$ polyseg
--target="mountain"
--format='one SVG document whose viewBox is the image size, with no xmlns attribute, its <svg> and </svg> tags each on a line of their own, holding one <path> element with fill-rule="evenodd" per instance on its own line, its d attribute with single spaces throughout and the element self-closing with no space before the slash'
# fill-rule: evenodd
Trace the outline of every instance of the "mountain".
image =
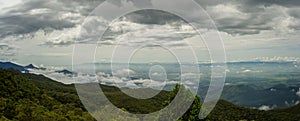
<svg viewBox="0 0 300 121">
<path fill-rule="evenodd" d="M 221 120 L 231 121 L 235 120 L 246 121 L 299 121 L 300 119 L 299 111 L 300 107 L 300 105 L 294 106 L 298 109 L 293 110 L 298 112 L 289 111 L 289 108 L 282 109 L 274 111 L 275 110 L 266 111 L 254 109 L 244 108 L 246 107 L 237 106 L 231 103 L 224 100 L 220 100 L 217 104 L 213 110 L 208 116 L 207 118 L 214 121 Z"/>
<path fill-rule="evenodd" d="M 0 68 L 5 69 L 12 68 L 22 72 L 28 73 L 29 72 L 25 67 L 9 62 L 0 62 Z"/>
<path fill-rule="evenodd" d="M 273 112 L 282 113 L 282 112 L 292 114 L 299 114 L 300 110 L 300 104 L 298 104 L 287 108 L 279 109 L 270 110 Z"/>
<path fill-rule="evenodd" d="M 247 64 L 283 64 L 296 63 L 293 61 L 239 61 L 235 62 L 227 62 L 226 64 L 231 65 L 244 64 L 242 65 Z"/>
<path fill-rule="evenodd" d="M 295 92 L 299 91 L 299 87 L 295 86 L 289 86 L 282 84 L 275 85 L 266 89 L 258 89 L 254 88 L 257 86 L 253 85 L 248 85 L 240 84 L 238 85 L 233 85 L 225 86 L 223 90 L 221 98 L 229 101 L 235 104 L 248 107 L 254 107 L 258 108 L 263 105 L 266 106 L 272 107 L 279 108 L 290 106 L 296 104 L 296 100 L 300 100 L 300 97 Z"/>
<path fill-rule="evenodd" d="M 52 80 L 42 75 L 38 75 L 27 73 L 20 73 L 19 71 L 10 69 L 6 70 L 0 69 L 0 120 L 90 120 L 96 120 L 88 114 L 77 95 L 74 85 L 66 85 Z M 283 109 L 279 109 L 267 111 L 263 111 L 255 109 L 251 109 L 235 105 L 224 100 L 220 100 L 210 114 L 203 120 L 274 120 L 279 121 L 284 120 L 295 121 L 300 119 L 299 110 L 300 112 L 300 106 L 299 104 L 295 106 Z M 162 91 L 153 98 L 147 99 L 136 99 L 126 95 L 117 87 L 100 85 L 106 96 L 114 105 L 123 110 L 133 113 L 147 113 L 156 111 L 163 108 L 169 104 L 176 95 L 178 90 L 178 85 L 171 91 Z M 191 120 L 195 121 L 199 120 L 198 117 L 199 110 L 201 107 L 200 98 L 197 96 L 193 104 L 180 120 Z M 120 115 L 102 112 L 100 115 L 102 119 L 106 119 L 111 114 L 116 120 L 122 117 L 118 116 Z M 140 120 L 139 118 L 131 117 L 132 120 Z M 163 119 L 168 118 L 158 116 L 159 119 Z M 93 83 L 83 84 L 88 86 L 88 85 Z M 101 109 L 105 110 L 107 108 L 103 107 Z M 94 102 L 98 104 L 102 102 Z M 281 85 L 276 87 L 282 87 Z"/>
<path fill-rule="evenodd" d="M 28 64 L 30 65 L 24 66 L 24 68 L 31 69 L 39 69 L 39 68 L 34 66 L 33 64 Z"/>
<path fill-rule="evenodd" d="M 33 69 L 44 70 L 47 68 L 39 68 L 35 66 L 32 64 L 26 65 L 28 66 L 23 66 L 10 62 L 0 62 L 0 68 L 5 69 L 12 68 L 22 72 L 29 73 L 29 70 L 27 69 Z"/>
<path fill-rule="evenodd" d="M 46 70 L 46 68 L 41 68 L 37 67 L 32 64 L 28 64 L 30 65 L 24 66 L 24 68 L 29 69 L 33 69 L 42 70 Z"/>
<path fill-rule="evenodd" d="M 54 72 L 65 74 L 63 75 L 76 75 L 77 73 L 69 71 L 70 70 L 63 69 L 65 70 L 60 70 Z"/>
</svg>

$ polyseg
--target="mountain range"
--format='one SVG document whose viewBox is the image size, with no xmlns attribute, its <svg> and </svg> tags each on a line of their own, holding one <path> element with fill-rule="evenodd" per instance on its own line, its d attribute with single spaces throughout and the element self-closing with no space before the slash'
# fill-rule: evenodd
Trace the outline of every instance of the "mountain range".
<svg viewBox="0 0 300 121">
<path fill-rule="evenodd" d="M 81 102 L 76 94 L 76 90 L 73 84 L 67 85 L 52 80 L 42 75 L 39 75 L 27 73 L 21 73 L 17 70 L 11 69 L 6 70 L 0 69 L 0 120 L 56 120 L 95 120 L 92 116 L 88 114 Z M 265 111 L 237 106 L 224 100 L 219 100 L 216 106 L 213 110 L 204 120 L 260 120 L 292 121 L 296 121 L 300 119 L 300 104 L 287 108 Z M 176 88 L 171 91 L 163 91 L 153 98 L 147 99 L 137 99 L 124 95 L 119 88 L 111 86 L 100 85 L 106 96 L 114 105 L 123 110 L 133 113 L 147 113 L 155 111 L 165 107 L 174 97 L 173 96 L 177 93 Z M 199 102 L 199 97 L 197 96 L 193 104 L 190 108 L 179 120 L 199 120 L 198 115 L 201 105 Z M 106 113 L 102 111 L 101 115 L 96 112 L 93 113 L 100 115 L 102 120 L 110 116 L 112 116 L 117 120 L 123 118 L 116 114 Z M 139 121 L 144 119 L 143 118 L 131 117 L 130 119 Z M 158 119 L 162 119 L 167 118 L 158 116 Z M 105 107 L 100 108 L 104 110 L 107 108 Z"/>
<path fill-rule="evenodd" d="M 30 69 L 41 70 L 45 70 L 48 68 L 33 66 L 35 65 L 31 64 L 24 66 L 10 62 L 0 62 L 0 68 L 5 69 L 7 69 L 11 68 L 17 70 L 21 72 L 28 73 L 30 72 Z M 57 70 L 54 72 L 61 73 L 62 73 L 66 75 L 72 75 L 77 73 L 75 73 L 65 69 L 62 70 Z"/>
<path fill-rule="evenodd" d="M 253 75 L 258 77 L 252 78 L 254 76 L 250 73 L 245 76 L 240 76 L 244 74 L 229 74 L 226 79 L 226 83 L 230 83 L 227 85 L 225 85 L 222 93 L 221 98 L 230 102 L 236 105 L 243 106 L 251 108 L 256 108 L 265 110 L 288 107 L 298 104 L 300 100 L 300 91 L 299 89 L 300 85 L 298 77 L 300 77 L 296 72 L 289 72 L 285 73 L 281 72 L 278 75 L 277 72 L 271 72 L 266 71 L 265 73 L 261 73 Z M 288 70 L 292 66 L 294 69 L 293 63 L 289 62 L 237 62 L 233 63 L 228 63 L 230 70 L 237 70 L 240 68 L 249 68 L 253 70 L 257 69 L 252 67 L 254 66 L 260 68 L 258 69 L 265 68 L 268 70 L 273 70 L 278 66 L 283 67 Z M 26 66 L 23 66 L 9 62 L 0 62 L 0 68 L 6 69 L 13 68 L 22 72 L 29 72 L 30 69 L 47 69 L 45 68 L 40 68 L 30 64 Z M 57 70 L 53 71 L 53 72 L 62 74 L 72 79 L 72 75 L 76 75 L 78 73 L 64 69 L 62 70 Z M 205 97 L 209 84 L 200 84 L 198 95 L 201 97 Z M 140 77 L 132 77 L 131 80 L 140 79 Z M 262 74 L 262 76 L 258 78 L 259 74 Z M 142 64 L 141 67 L 145 67 Z M 271 77 L 269 74 L 271 73 Z"/>
<path fill-rule="evenodd" d="M 0 68 L 5 69 L 11 68 L 15 69 L 19 71 L 28 73 L 29 72 L 26 67 L 27 66 L 21 66 L 17 64 L 10 62 L 0 62 Z M 30 66 L 29 64 L 28 67 Z"/>
</svg>

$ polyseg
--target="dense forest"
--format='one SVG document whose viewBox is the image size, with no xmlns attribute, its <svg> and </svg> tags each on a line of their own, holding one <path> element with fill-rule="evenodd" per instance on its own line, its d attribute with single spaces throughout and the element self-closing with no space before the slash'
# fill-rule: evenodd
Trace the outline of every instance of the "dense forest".
<svg viewBox="0 0 300 121">
<path fill-rule="evenodd" d="M 30 121 L 51 121 L 55 120 L 60 121 L 74 120 L 77 121 L 90 121 L 95 120 L 86 110 L 79 99 L 74 85 L 65 85 L 47 78 L 42 75 L 38 75 L 27 73 L 22 73 L 13 69 L 0 69 L 0 120 L 7 121 L 11 120 Z M 224 100 L 220 100 L 212 112 L 203 120 L 254 120 L 287 121 L 300 120 L 300 104 L 289 108 L 266 111 L 262 111 L 255 109 L 251 109 L 234 105 Z M 136 99 L 126 95 L 119 90 L 118 88 L 110 86 L 100 85 L 104 91 L 107 98 L 116 106 L 121 109 L 132 113 L 143 114 L 153 112 L 161 109 L 168 105 L 174 98 L 180 86 L 178 85 L 171 91 L 162 91 L 155 97 L 148 99 Z M 196 96 L 195 100 L 188 110 L 179 120 L 186 121 L 194 121 L 199 120 L 198 115 L 201 105 L 200 97 Z M 116 115 L 114 120 L 119 120 L 117 114 L 98 114 L 103 116 L 102 120 L 111 120 L 104 117 L 107 115 Z M 128 120 L 142 120 L 144 119 L 133 117 Z M 158 117 L 157 120 L 166 120 L 166 117 Z M 186 88 L 187 95 L 189 92 Z"/>
</svg>

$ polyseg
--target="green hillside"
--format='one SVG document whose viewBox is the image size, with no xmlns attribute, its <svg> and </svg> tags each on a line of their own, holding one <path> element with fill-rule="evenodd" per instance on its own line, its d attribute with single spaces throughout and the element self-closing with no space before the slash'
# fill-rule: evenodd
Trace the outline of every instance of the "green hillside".
<svg viewBox="0 0 300 121">
<path fill-rule="evenodd" d="M 40 121 L 51 121 L 55 120 L 62 121 L 73 120 L 78 121 L 88 121 L 95 120 L 85 109 L 82 105 L 76 93 L 76 90 L 73 85 L 66 85 L 52 80 L 41 75 L 39 75 L 24 73 L 11 69 L 7 70 L 0 69 L 0 120 Z M 300 118 L 299 112 L 300 108 L 300 104 L 286 109 L 280 109 L 268 111 L 263 111 L 236 106 L 224 100 L 220 100 L 215 108 L 205 120 L 255 120 L 286 121 L 299 120 Z M 119 108 L 132 113 L 150 113 L 162 109 L 170 103 L 178 91 L 179 85 L 170 92 L 166 91 L 162 91 L 155 97 L 148 99 L 136 99 L 126 95 L 117 88 L 115 87 L 100 85 L 104 91 L 105 94 L 112 103 Z M 201 105 L 199 97 L 196 97 L 193 104 L 190 108 L 180 120 L 186 121 L 191 120 L 189 121 L 199 120 L 198 115 Z M 115 115 L 116 120 L 119 118 L 117 114 L 100 114 L 106 121 L 105 116 L 110 115 Z M 142 120 L 140 118 L 132 117 L 127 120 Z M 166 120 L 167 117 L 158 117 L 159 120 Z M 187 89 L 185 94 L 189 95 L 190 93 Z M 105 110 L 105 107 L 101 108 Z"/>
<path fill-rule="evenodd" d="M 47 78 L 40 76 L 29 74 L 21 74 L 20 72 L 13 70 L 8 70 L 10 71 L 0 69 L 0 116 L 1 116 L 0 120 L 7 120 L 30 121 L 49 121 L 58 120 L 62 121 L 69 120 L 94 120 L 82 107 L 79 99 L 75 92 L 74 87 L 65 85 L 51 81 Z"/>
</svg>

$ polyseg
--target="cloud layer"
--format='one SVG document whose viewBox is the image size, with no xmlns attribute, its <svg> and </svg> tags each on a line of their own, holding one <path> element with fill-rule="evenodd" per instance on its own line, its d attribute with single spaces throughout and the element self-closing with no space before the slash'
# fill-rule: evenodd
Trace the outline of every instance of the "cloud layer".
<svg viewBox="0 0 300 121">
<path fill-rule="evenodd" d="M 103 0 L 87 0 L 83 1 L 77 0 L 61 0 L 53 1 L 27 0 L 8 8 L 1 8 L 3 12 L 0 13 L 0 52 L 2 60 L 17 59 L 24 58 L 24 55 L 42 55 L 54 50 L 63 53 L 71 53 L 73 45 L 75 41 L 79 44 L 94 44 L 99 41 L 100 45 L 108 46 L 112 45 L 133 46 L 138 46 L 149 43 L 153 44 L 157 43 L 172 47 L 179 47 L 186 46 L 186 40 L 191 40 L 196 34 L 192 27 L 179 17 L 175 15 L 160 11 L 143 10 L 128 14 L 111 23 L 104 18 L 96 17 L 98 16 L 89 15 Z M 274 53 L 278 54 L 285 53 L 277 56 L 297 56 L 296 52 L 300 45 L 299 41 L 300 17 L 299 11 L 300 3 L 296 0 L 282 1 L 260 0 L 245 0 L 241 1 L 231 0 L 196 0 L 208 13 L 212 20 L 191 20 L 194 21 L 200 21 L 204 34 L 216 31 L 220 33 L 230 57 L 239 58 L 252 58 L 266 56 L 276 56 Z M 191 9 L 188 4 L 181 5 L 175 0 L 171 5 L 180 8 L 184 8 L 188 10 L 185 14 L 192 17 L 198 12 Z M 97 33 L 98 26 L 109 25 L 110 25 L 100 42 L 100 33 Z M 214 30 L 209 26 L 207 26 L 207 21 L 213 21 L 219 30 Z M 149 5 L 158 1 L 152 0 L 147 3 L 139 2 L 135 3 L 141 5 Z M 254 52 L 246 57 L 242 56 L 243 51 Z M 110 2 L 117 6 L 122 6 L 123 2 Z M 81 27 L 90 28 L 82 31 Z M 89 23 L 82 26 L 83 21 Z M 33 54 L 32 50 L 40 50 Z M 85 19 L 89 16 L 88 20 Z M 29 51 L 28 49 L 34 49 Z"/>
</svg>

